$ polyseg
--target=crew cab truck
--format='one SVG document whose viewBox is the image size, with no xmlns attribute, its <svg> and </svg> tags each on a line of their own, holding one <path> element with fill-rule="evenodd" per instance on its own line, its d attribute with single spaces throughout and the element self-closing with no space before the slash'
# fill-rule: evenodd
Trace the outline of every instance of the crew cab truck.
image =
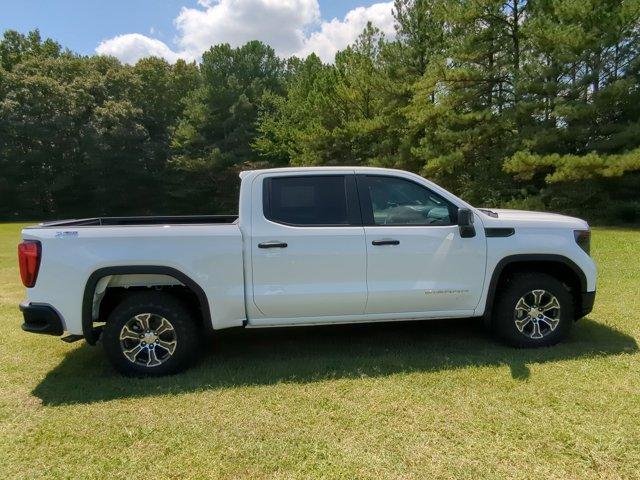
<svg viewBox="0 0 640 480">
<path fill-rule="evenodd" d="M 517 347 L 551 346 L 567 336 L 575 320 L 591 312 L 595 296 L 596 268 L 589 254 L 590 229 L 584 220 L 554 214 L 506 210 L 477 209 L 426 179 L 405 171 L 358 167 L 318 167 L 246 171 L 242 173 L 238 216 L 149 217 L 103 217 L 47 223 L 23 229 L 19 252 L 20 273 L 28 295 L 22 306 L 25 331 L 62 336 L 67 342 L 83 338 L 93 346 L 100 338 L 110 362 L 122 373 L 132 375 L 163 375 L 181 370 L 192 362 L 204 333 L 232 327 L 252 328 L 468 317 L 481 317 L 505 341 Z"/>
</svg>

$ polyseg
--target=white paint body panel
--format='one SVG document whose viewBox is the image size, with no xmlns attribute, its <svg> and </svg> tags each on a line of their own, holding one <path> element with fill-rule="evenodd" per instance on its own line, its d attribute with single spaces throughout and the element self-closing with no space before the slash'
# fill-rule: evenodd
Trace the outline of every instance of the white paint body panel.
<svg viewBox="0 0 640 480">
<path fill-rule="evenodd" d="M 151 265 L 175 268 L 197 283 L 207 295 L 214 329 L 244 325 L 256 327 L 479 316 L 484 313 L 492 275 L 498 263 L 508 255 L 549 254 L 566 257 L 580 268 L 587 280 L 587 291 L 595 291 L 596 270 L 592 259 L 575 243 L 573 230 L 589 228 L 585 221 L 569 217 L 544 213 L 498 210 L 499 218 L 488 216 L 431 182 L 411 173 L 392 170 L 355 167 L 321 167 L 317 168 L 293 168 L 243 172 L 238 224 L 133 226 L 89 226 L 26 228 L 22 237 L 42 242 L 42 260 L 36 286 L 27 290 L 28 302 L 52 305 L 61 315 L 68 333 L 82 334 L 81 315 L 83 293 L 89 276 L 100 268 L 114 266 Z M 262 209 L 262 181 L 266 176 L 338 173 L 371 173 L 407 178 L 433 190 L 460 208 L 473 210 L 477 235 L 473 238 L 460 238 L 458 226 L 401 227 L 295 227 L 278 224 L 265 219 Z M 516 235 L 502 238 L 485 238 L 484 228 L 515 228 Z M 274 240 L 287 242 L 287 249 L 258 249 L 257 243 Z M 400 240 L 399 246 L 371 246 L 372 239 L 393 238 Z M 137 276 L 132 279 L 133 284 L 155 284 L 152 276 Z M 60 230 L 79 232 L 73 236 L 55 237 Z M 121 285 L 127 279 L 116 279 L 114 285 Z M 159 279 L 157 284 L 167 284 L 166 279 Z"/>
<path fill-rule="evenodd" d="M 366 279 L 366 252 L 362 227 L 308 228 L 297 228 L 274 224 L 268 225 L 264 224 L 255 229 L 260 232 L 252 236 L 253 302 L 262 315 L 255 315 L 256 320 L 261 317 L 282 318 L 312 316 L 352 315 L 364 313 L 367 298 Z M 273 240 L 283 241 L 289 245 L 286 249 L 259 249 L 258 243 Z"/>
<path fill-rule="evenodd" d="M 574 230 L 587 230 L 589 227 L 586 221 L 576 218 L 550 213 L 497 209 L 493 209 L 498 215 L 497 219 L 481 213 L 483 222 L 486 228 L 514 227 L 516 231 L 515 236 L 500 238 L 487 238 L 487 278 L 488 280 L 498 264 L 503 258 L 515 255 L 541 254 L 561 256 L 573 261 L 584 274 L 586 279 L 586 291 L 591 292 L 596 290 L 596 266 L 592 258 L 575 243 Z M 489 292 L 489 282 L 487 281 L 480 302 L 476 311 L 476 316 L 484 313 Z"/>
<path fill-rule="evenodd" d="M 150 265 L 175 268 L 191 278 L 207 293 L 213 323 L 217 329 L 240 325 L 245 318 L 242 253 L 242 237 L 238 225 L 181 225 L 177 226 L 75 227 L 63 227 L 78 232 L 76 237 L 55 238 L 57 228 L 25 229 L 22 238 L 40 240 L 42 244 L 42 259 L 37 281 L 35 287 L 27 289 L 29 302 L 49 304 L 58 310 L 64 321 L 66 331 L 73 334 L 82 334 L 81 315 L 83 294 L 89 276 L 99 268 L 115 266 Z"/>
<path fill-rule="evenodd" d="M 264 175 L 257 174 L 253 177 L 251 193 L 253 209 L 250 235 L 253 283 L 252 301 L 256 309 L 250 319 L 252 324 L 273 323 L 275 319 L 281 319 L 280 323 L 286 323 L 284 319 L 295 318 L 302 323 L 304 317 L 317 317 L 359 315 L 364 313 L 367 298 L 366 277 L 366 253 L 364 231 L 362 226 L 316 227 L 289 226 L 273 222 L 265 218 L 262 207 Z M 260 249 L 258 243 L 274 241 L 287 243 L 287 248 Z M 316 170 L 301 175 L 317 175 Z M 269 177 L 288 175 L 275 173 Z"/>
<path fill-rule="evenodd" d="M 368 288 L 367 314 L 417 312 L 438 312 L 457 311 L 462 316 L 472 316 L 482 293 L 485 275 L 486 245 L 483 228 L 478 228 L 475 238 L 461 238 L 458 226 L 409 226 L 405 227 L 370 226 L 365 227 L 368 256 L 367 278 Z M 373 240 L 393 239 L 400 241 L 399 245 L 372 246 Z"/>
</svg>

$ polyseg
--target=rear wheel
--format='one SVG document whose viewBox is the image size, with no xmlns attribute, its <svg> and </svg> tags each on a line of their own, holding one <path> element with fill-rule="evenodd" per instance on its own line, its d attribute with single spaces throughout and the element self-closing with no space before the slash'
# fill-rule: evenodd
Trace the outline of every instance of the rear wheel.
<svg viewBox="0 0 640 480">
<path fill-rule="evenodd" d="M 160 292 L 142 292 L 133 294 L 121 302 L 110 315 L 104 328 L 102 341 L 108 358 L 115 368 L 125 375 L 142 376 L 159 376 L 175 373 L 187 367 L 193 360 L 198 349 L 198 328 L 190 312 L 181 302 L 171 295 Z"/>
<path fill-rule="evenodd" d="M 555 344 L 567 337 L 572 326 L 574 317 L 574 309 L 571 295 L 567 287 L 560 281 L 550 275 L 539 273 L 525 273 L 514 275 L 507 280 L 499 297 L 494 311 L 493 326 L 495 332 L 509 344 L 520 347 L 530 347 L 547 346 Z"/>
</svg>

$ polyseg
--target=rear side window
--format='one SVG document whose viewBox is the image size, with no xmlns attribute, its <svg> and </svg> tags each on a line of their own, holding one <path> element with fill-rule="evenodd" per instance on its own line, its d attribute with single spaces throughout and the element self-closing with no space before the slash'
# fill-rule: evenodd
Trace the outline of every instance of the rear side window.
<svg viewBox="0 0 640 480">
<path fill-rule="evenodd" d="M 265 217 L 272 221 L 289 225 L 306 226 L 350 225 L 356 223 L 353 214 L 353 201 L 357 202 L 356 198 L 350 198 L 354 179 L 346 175 L 335 175 L 321 176 L 311 175 L 292 177 L 274 177 L 265 179 L 263 203 Z"/>
</svg>

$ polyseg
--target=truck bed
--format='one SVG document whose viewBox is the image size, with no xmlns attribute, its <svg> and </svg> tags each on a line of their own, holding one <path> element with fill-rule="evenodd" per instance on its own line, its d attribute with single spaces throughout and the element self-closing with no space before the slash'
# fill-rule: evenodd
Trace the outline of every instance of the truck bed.
<svg viewBox="0 0 640 480">
<path fill-rule="evenodd" d="M 232 224 L 236 223 L 238 219 L 238 215 L 192 215 L 190 216 L 137 216 L 115 217 L 95 217 L 78 219 L 56 220 L 58 221 L 45 222 L 30 228 L 45 228 L 49 227 L 54 228 L 80 226 L 133 226 L 156 225 L 190 225 L 213 224 Z"/>
<path fill-rule="evenodd" d="M 85 294 L 91 275 L 101 271 L 109 282 L 132 282 L 137 285 L 140 281 L 139 276 L 169 276 L 184 284 L 187 278 L 205 292 L 212 326 L 219 328 L 241 326 L 246 317 L 245 308 L 243 262 L 243 238 L 235 216 L 198 216 L 178 217 L 157 216 L 153 217 L 103 217 L 51 222 L 23 229 L 23 239 L 40 243 L 41 258 L 36 284 L 27 290 L 27 302 L 37 305 L 53 303 L 63 322 L 66 333 L 88 336 L 89 329 L 83 327 L 83 318 L 87 318 L 86 309 L 90 307 L 89 322 L 94 313 L 92 305 L 96 297 L 95 291 Z M 180 277 L 175 276 L 176 271 L 180 273 Z"/>
</svg>

